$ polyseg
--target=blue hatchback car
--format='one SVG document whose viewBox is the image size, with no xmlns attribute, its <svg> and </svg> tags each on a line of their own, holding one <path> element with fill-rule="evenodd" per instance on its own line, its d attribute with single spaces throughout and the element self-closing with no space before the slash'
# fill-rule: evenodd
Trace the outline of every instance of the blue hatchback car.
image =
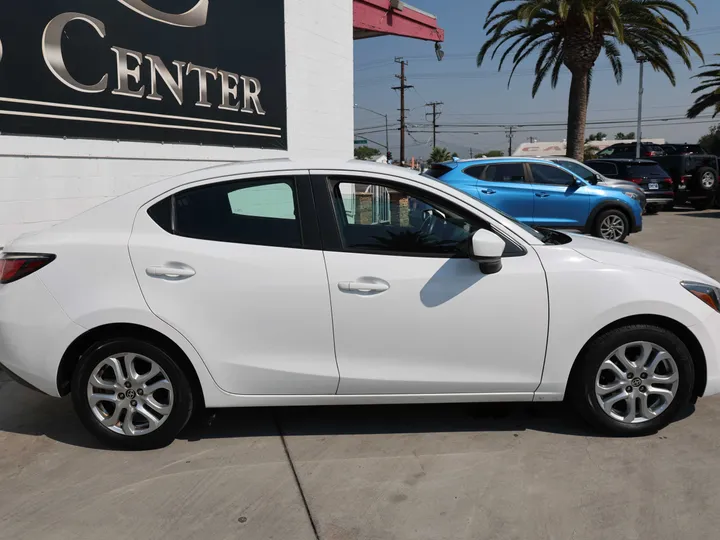
<svg viewBox="0 0 720 540">
<path fill-rule="evenodd" d="M 424 173 L 459 189 L 526 224 L 537 227 L 578 229 L 598 237 L 613 241 L 623 241 L 628 234 L 642 230 L 642 209 L 637 201 L 617 188 L 594 186 L 573 173 L 551 162 L 540 159 L 518 158 L 484 158 L 471 160 L 458 160 L 433 165 Z"/>
</svg>

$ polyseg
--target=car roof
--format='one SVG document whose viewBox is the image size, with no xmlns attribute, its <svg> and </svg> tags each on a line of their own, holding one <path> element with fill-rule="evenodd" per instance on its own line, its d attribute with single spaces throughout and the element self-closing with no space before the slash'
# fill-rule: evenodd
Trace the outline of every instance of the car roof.
<svg viewBox="0 0 720 540">
<path fill-rule="evenodd" d="M 593 158 L 587 162 L 594 162 L 598 161 L 607 162 L 623 163 L 628 164 L 658 164 L 656 161 L 647 159 L 637 158 L 623 158 L 602 157 L 598 158 Z"/>
<path fill-rule="evenodd" d="M 449 161 L 437 164 L 438 165 L 445 165 L 462 164 L 467 165 L 480 164 L 501 163 L 505 162 L 510 163 L 532 163 L 547 164 L 548 160 L 542 158 L 520 157 L 489 157 L 487 158 L 481 158 L 465 159 L 454 161 Z"/>
</svg>

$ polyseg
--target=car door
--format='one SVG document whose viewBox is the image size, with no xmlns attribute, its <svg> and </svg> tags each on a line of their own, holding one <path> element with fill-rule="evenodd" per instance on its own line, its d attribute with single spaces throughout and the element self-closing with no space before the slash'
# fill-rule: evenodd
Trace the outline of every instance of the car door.
<svg viewBox="0 0 720 540">
<path fill-rule="evenodd" d="M 326 271 L 308 177 L 307 171 L 236 178 L 229 181 L 214 181 L 178 190 L 138 212 L 129 244 L 130 254 L 140 287 L 151 311 L 185 336 L 197 350 L 218 385 L 227 392 L 237 394 L 335 394 L 339 379 L 334 351 L 330 303 Z"/>
<path fill-rule="evenodd" d="M 499 162 L 485 165 L 477 165 L 466 168 L 463 172 L 477 179 L 478 198 L 487 204 L 508 214 L 520 221 L 527 224 L 533 224 L 533 189 L 526 180 L 526 172 L 522 162 Z"/>
<path fill-rule="evenodd" d="M 438 191 L 390 176 L 328 173 L 313 176 L 313 185 L 320 217 L 332 304 L 336 353 L 341 380 L 338 394 L 431 394 L 470 393 L 497 394 L 499 398 L 529 399 L 541 379 L 548 324 L 548 301 L 545 275 L 536 253 L 476 210 L 460 205 Z M 467 259 L 468 236 L 481 227 L 493 229 L 507 239 L 502 271 L 496 274 L 483 276 L 477 263 Z M 373 191 L 383 192 L 382 198 L 370 196 Z"/>
<path fill-rule="evenodd" d="M 562 168 L 550 164 L 530 163 L 528 165 L 530 171 L 534 196 L 534 224 L 543 226 L 576 228 L 584 226 L 588 218 L 590 207 L 591 188 L 578 177 Z"/>
</svg>

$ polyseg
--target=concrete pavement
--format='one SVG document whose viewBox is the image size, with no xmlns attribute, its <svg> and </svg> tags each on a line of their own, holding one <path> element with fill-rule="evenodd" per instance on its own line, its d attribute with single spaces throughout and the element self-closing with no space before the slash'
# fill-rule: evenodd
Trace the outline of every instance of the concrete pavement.
<svg viewBox="0 0 720 540">
<path fill-rule="evenodd" d="M 197 539 L 381 540 L 502 539 L 668 539 L 715 538 L 720 527 L 720 458 L 720 398 L 703 399 L 662 433 L 639 439 L 598 438 L 560 404 L 516 405 L 511 404 L 227 410 L 199 419 L 170 448 L 142 453 L 113 452 L 99 448 L 75 418 L 69 400 L 56 401 L 8 382 L 0 375 L 0 539 Z M 720 279 L 720 212 L 679 211 L 646 218 L 644 233 L 630 237 L 629 243 L 673 256 Z"/>
</svg>

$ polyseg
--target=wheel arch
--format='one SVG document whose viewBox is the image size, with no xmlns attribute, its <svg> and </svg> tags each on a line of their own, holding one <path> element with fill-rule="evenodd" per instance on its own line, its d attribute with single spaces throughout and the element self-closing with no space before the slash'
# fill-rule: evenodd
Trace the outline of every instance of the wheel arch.
<svg viewBox="0 0 720 540">
<path fill-rule="evenodd" d="M 60 395 L 65 396 L 70 392 L 73 373 L 81 357 L 94 343 L 115 338 L 134 338 L 149 342 L 167 352 L 173 359 L 177 361 L 189 380 L 194 396 L 199 406 L 204 406 L 205 402 L 203 390 L 198 374 L 193 364 L 184 351 L 170 338 L 158 331 L 141 325 L 130 323 L 113 323 L 99 326 L 91 329 L 76 338 L 67 348 L 61 359 L 57 375 L 57 387 Z"/>
<path fill-rule="evenodd" d="M 688 327 L 681 323 L 668 317 L 652 314 L 640 314 L 622 318 L 607 325 L 591 336 L 577 355 L 573 363 L 568 381 L 572 381 L 576 376 L 583 357 L 591 343 L 599 336 L 615 329 L 635 324 L 651 324 L 672 332 L 685 344 L 689 351 L 694 364 L 695 372 L 695 377 L 692 395 L 698 397 L 704 394 L 707 382 L 707 366 L 705 354 L 698 339 Z"/>
<path fill-rule="evenodd" d="M 621 201 L 617 200 L 607 200 L 596 205 L 591 211 L 585 226 L 586 232 L 590 232 L 592 229 L 599 214 L 608 210 L 617 210 L 621 211 L 628 221 L 630 227 L 630 231 L 633 231 L 636 227 L 635 217 L 629 206 Z"/>
</svg>

